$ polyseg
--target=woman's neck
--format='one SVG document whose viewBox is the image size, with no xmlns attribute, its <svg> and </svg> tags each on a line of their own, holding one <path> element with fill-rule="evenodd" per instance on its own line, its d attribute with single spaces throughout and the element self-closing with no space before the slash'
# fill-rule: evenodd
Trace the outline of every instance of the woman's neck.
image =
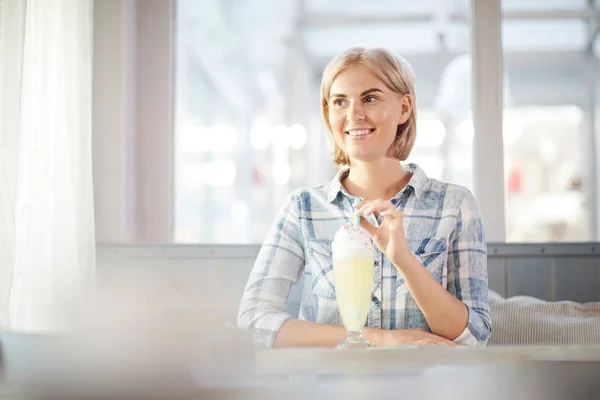
<svg viewBox="0 0 600 400">
<path fill-rule="evenodd" d="M 372 162 L 352 162 L 348 176 L 342 183 L 346 190 L 351 194 L 366 200 L 379 199 L 388 200 L 394 197 L 398 192 L 404 188 L 411 178 L 412 174 L 405 171 L 399 161 L 394 159 L 387 159 L 382 161 Z"/>
</svg>

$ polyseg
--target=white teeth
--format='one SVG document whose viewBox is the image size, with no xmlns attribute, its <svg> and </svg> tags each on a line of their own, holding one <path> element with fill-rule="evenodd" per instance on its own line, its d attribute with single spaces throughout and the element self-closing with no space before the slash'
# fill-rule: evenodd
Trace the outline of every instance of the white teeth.
<svg viewBox="0 0 600 400">
<path fill-rule="evenodd" d="M 349 135 L 354 136 L 358 136 L 365 135 L 371 133 L 371 129 L 362 129 L 360 130 L 352 130 L 348 131 Z"/>
</svg>

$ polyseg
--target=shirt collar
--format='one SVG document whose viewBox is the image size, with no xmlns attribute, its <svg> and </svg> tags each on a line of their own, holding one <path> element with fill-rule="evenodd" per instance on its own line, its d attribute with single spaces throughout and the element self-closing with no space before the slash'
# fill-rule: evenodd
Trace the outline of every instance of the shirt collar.
<svg viewBox="0 0 600 400">
<path fill-rule="evenodd" d="M 420 198 L 425 187 L 429 179 L 423 170 L 415 163 L 410 163 L 402 165 L 405 171 L 413 174 L 406 187 L 413 189 L 417 198 Z M 347 177 L 349 172 L 350 168 L 345 168 L 340 170 L 332 180 L 329 185 L 327 193 L 327 201 L 332 202 L 336 199 L 339 193 L 341 193 L 350 198 L 352 197 L 346 190 L 340 182 Z M 398 197 L 402 192 L 402 191 L 395 196 Z"/>
</svg>

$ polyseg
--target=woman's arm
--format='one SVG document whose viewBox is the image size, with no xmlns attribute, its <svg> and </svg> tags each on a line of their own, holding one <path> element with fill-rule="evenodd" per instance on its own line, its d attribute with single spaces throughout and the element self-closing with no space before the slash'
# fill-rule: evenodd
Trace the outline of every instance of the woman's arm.
<svg viewBox="0 0 600 400">
<path fill-rule="evenodd" d="M 293 192 L 287 198 L 279 212 L 260 250 L 243 293 L 238 314 L 238 326 L 253 333 L 255 342 L 260 346 L 269 347 L 273 346 L 275 338 L 281 327 L 291 316 L 285 310 L 291 288 L 299 279 L 303 271 L 305 259 L 301 229 L 299 219 L 299 197 Z"/>
<path fill-rule="evenodd" d="M 275 347 L 334 347 L 345 338 L 345 330 L 342 326 L 322 324 L 294 319 L 288 319 L 281 327 L 275 341 Z M 436 335 L 419 329 L 385 330 L 367 327 L 363 329 L 363 338 L 374 346 L 430 345 L 445 346 L 451 346 L 455 345 L 453 342 Z"/>
<path fill-rule="evenodd" d="M 432 332 L 447 339 L 466 345 L 475 345 L 485 343 L 491 332 L 491 322 L 488 298 L 486 245 L 482 223 L 475 199 L 469 191 L 465 189 L 465 194 L 460 202 L 455 228 L 449 239 L 448 262 L 448 290 L 444 289 L 412 253 L 407 245 L 403 223 L 403 215 L 389 201 L 375 200 L 361 203 L 357 207 L 357 215 L 366 215 L 377 212 L 384 216 L 384 222 L 377 228 L 361 217 L 361 224 L 371 235 L 376 245 L 393 263 L 404 278 L 410 292 L 423 314 Z"/>
<path fill-rule="evenodd" d="M 487 248 L 481 219 L 476 201 L 470 191 L 465 191 L 465 195 L 460 203 L 455 228 L 449 239 L 448 254 L 448 290 L 444 289 L 422 265 L 415 256 L 392 261 L 403 276 L 413 297 L 423 313 L 432 332 L 461 344 L 472 346 L 485 343 L 491 333 L 491 315 L 489 307 L 489 298 L 487 276 Z"/>
<path fill-rule="evenodd" d="M 345 330 L 343 326 L 331 325 L 323 324 L 295 319 L 288 319 L 281 327 L 276 337 L 274 347 L 334 347 L 345 338 Z"/>
<path fill-rule="evenodd" d="M 427 271 L 415 256 L 406 260 L 392 260 L 393 263 L 403 276 L 409 290 L 414 299 L 424 316 L 429 326 L 432 333 L 443 337 L 449 340 L 455 340 L 462 334 L 467 325 L 469 314 L 467 307 L 463 302 L 443 288 L 437 280 Z"/>
<path fill-rule="evenodd" d="M 448 291 L 465 304 L 468 310 L 468 322 L 467 326 L 456 342 L 467 345 L 482 345 L 486 343 L 491 334 L 492 328 L 492 321 L 490 308 L 487 266 L 487 246 L 482 221 L 476 200 L 470 191 L 466 191 L 459 210 L 456 227 L 449 239 L 448 262 Z"/>
</svg>

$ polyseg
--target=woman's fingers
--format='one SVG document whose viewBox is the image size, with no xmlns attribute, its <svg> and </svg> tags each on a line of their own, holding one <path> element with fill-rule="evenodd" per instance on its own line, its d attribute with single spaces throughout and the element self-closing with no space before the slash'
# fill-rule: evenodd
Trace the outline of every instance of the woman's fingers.
<svg viewBox="0 0 600 400">
<path fill-rule="evenodd" d="M 400 211 L 396 210 L 386 210 L 382 212 L 379 214 L 386 218 L 391 219 L 397 219 L 402 217 L 403 215 Z"/>
<path fill-rule="evenodd" d="M 385 221 L 385 224 L 389 225 L 390 230 L 395 231 L 403 229 L 403 216 L 402 212 L 398 211 L 390 201 L 378 200 L 374 200 L 370 201 L 365 201 L 355 205 L 355 215 L 361 216 L 361 218 L 366 215 L 376 213 L 384 217 Z M 360 225 L 365 228 L 373 237 L 378 229 L 366 220 Z"/>
<path fill-rule="evenodd" d="M 360 218 L 360 225 L 370 234 L 368 235 L 374 236 L 377 230 L 377 228 L 368 221 L 362 216 Z"/>
<path fill-rule="evenodd" d="M 390 201 L 378 200 L 374 200 L 370 201 L 365 201 L 360 203 L 355 206 L 355 214 L 360 216 L 364 215 L 368 215 L 372 213 L 378 213 L 384 216 L 394 217 L 398 217 L 402 216 L 401 212 L 396 209 Z"/>
</svg>

